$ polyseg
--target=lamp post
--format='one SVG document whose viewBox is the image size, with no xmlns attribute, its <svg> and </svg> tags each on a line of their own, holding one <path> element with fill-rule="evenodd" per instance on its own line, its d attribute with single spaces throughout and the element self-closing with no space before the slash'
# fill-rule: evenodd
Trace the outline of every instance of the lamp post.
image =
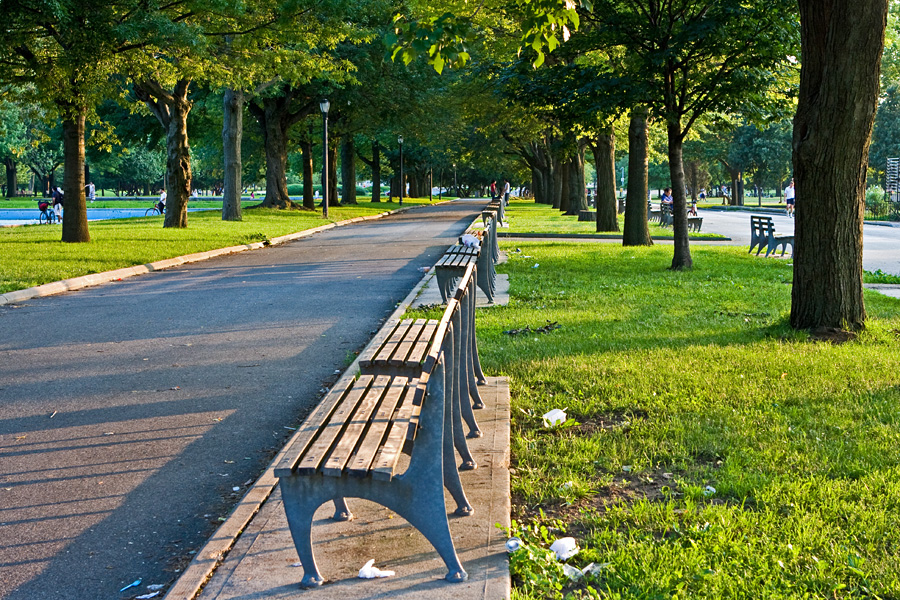
<svg viewBox="0 0 900 600">
<path fill-rule="evenodd" d="M 404 195 L 405 195 L 404 167 L 403 154 L 403 137 L 401 134 L 398 138 L 399 149 L 400 167 L 399 178 L 400 176 L 399 197 L 399 204 L 402 205 Z"/>
<path fill-rule="evenodd" d="M 456 167 L 457 167 L 456 163 L 453 163 L 454 175 L 454 187 L 458 198 L 459 194 L 459 191 L 457 179 L 457 172 Z"/>
<path fill-rule="evenodd" d="M 319 104 L 323 117 L 323 163 L 322 180 L 323 202 L 323 217 L 328 218 L 328 206 L 329 202 L 328 195 L 328 173 L 329 169 L 328 160 L 328 111 L 331 103 L 326 99 L 322 99 Z"/>
</svg>

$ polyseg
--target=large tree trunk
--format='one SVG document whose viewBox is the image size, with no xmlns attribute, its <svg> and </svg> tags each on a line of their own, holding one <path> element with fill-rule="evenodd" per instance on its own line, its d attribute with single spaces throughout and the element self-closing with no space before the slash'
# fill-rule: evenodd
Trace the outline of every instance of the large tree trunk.
<svg viewBox="0 0 900 600">
<path fill-rule="evenodd" d="M 190 152 L 188 140 L 187 118 L 192 106 L 187 97 L 190 81 L 182 80 L 175 85 L 169 125 L 167 133 L 167 195 L 164 228 L 187 228 L 187 207 L 190 196 L 192 175 Z"/>
<path fill-rule="evenodd" d="M 352 135 L 348 134 L 344 137 L 341 147 L 341 163 L 342 193 L 341 204 L 357 204 L 356 183 L 356 163 L 354 139 Z"/>
<path fill-rule="evenodd" d="M 674 248 L 673 258 L 671 266 L 671 270 L 688 270 L 692 268 L 692 260 L 689 247 L 685 190 L 685 181 L 683 163 L 683 137 L 680 120 L 673 116 L 668 118 L 668 154 L 673 200 L 673 226 Z"/>
<path fill-rule="evenodd" d="M 543 174 L 541 170 L 535 166 L 531 167 L 532 181 L 531 188 L 535 203 L 543 203 L 545 195 L 543 182 L 544 180 Z"/>
<path fill-rule="evenodd" d="M 17 166 L 14 160 L 10 157 L 6 157 L 3 161 L 6 169 L 6 197 L 12 198 L 17 196 Z"/>
<path fill-rule="evenodd" d="M 637 107 L 632 110 L 629 126 L 628 181 L 626 195 L 626 205 L 624 221 L 623 246 L 653 245 L 649 232 L 647 208 L 648 190 L 648 160 L 649 150 L 648 127 L 648 118 L 649 110 L 645 107 Z"/>
<path fill-rule="evenodd" d="M 796 199 L 794 270 L 790 324 L 795 329 L 826 327 L 858 329 L 864 327 L 866 316 L 863 297 L 862 247 L 865 185 L 869 145 L 878 97 L 880 68 L 888 6 L 887 0 L 858 0 L 852 3 L 839 0 L 799 0 L 801 23 L 802 66 L 798 105 L 793 132 L 793 158 Z"/>
<path fill-rule="evenodd" d="M 302 140 L 300 144 L 302 158 L 303 180 L 303 208 L 311 210 L 316 210 L 315 202 L 313 178 L 314 169 L 313 146 L 312 142 L 308 140 Z"/>
<path fill-rule="evenodd" d="M 63 119 L 64 155 L 65 167 L 64 184 L 64 206 L 62 232 L 62 242 L 90 242 L 90 237 L 86 212 L 84 171 L 85 151 L 84 137 L 86 116 L 87 110 L 82 107 L 71 109 Z"/>
<path fill-rule="evenodd" d="M 597 188 L 595 192 L 595 202 L 597 214 L 596 225 L 596 232 L 619 232 L 615 179 L 615 137 L 610 126 L 598 134 L 591 146 L 594 157 L 595 167 L 597 175 Z"/>
<path fill-rule="evenodd" d="M 187 129 L 187 120 L 192 104 L 188 97 L 190 80 L 182 79 L 176 83 L 171 93 L 154 80 L 145 80 L 134 85 L 137 98 L 145 103 L 166 131 L 167 159 L 166 183 L 167 197 L 164 227 L 183 228 L 187 227 L 187 206 L 191 190 L 191 163 Z"/>
<path fill-rule="evenodd" d="M 263 99 L 262 116 L 266 162 L 266 196 L 260 206 L 281 209 L 293 208 L 293 204 L 288 195 L 286 179 L 287 165 L 287 151 L 288 131 L 283 122 L 283 118 L 286 108 L 283 98 L 273 97 Z"/>
<path fill-rule="evenodd" d="M 243 126 L 243 113 L 244 97 L 243 90 L 225 89 L 223 104 L 224 115 L 223 124 L 224 181 L 223 192 L 222 220 L 231 221 L 242 221 L 242 216 L 241 200 L 242 196 L 242 162 L 241 153 Z"/>
</svg>

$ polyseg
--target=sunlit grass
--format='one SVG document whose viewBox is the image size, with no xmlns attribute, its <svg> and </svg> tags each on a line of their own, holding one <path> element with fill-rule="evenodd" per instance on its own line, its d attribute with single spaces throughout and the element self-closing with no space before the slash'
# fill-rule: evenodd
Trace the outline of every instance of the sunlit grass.
<svg viewBox="0 0 900 600">
<path fill-rule="evenodd" d="M 488 374 L 509 376 L 512 394 L 512 449 L 514 517 L 529 523 L 542 511 L 563 521 L 558 535 L 574 535 L 583 549 L 570 564 L 608 563 L 588 584 L 606 598 L 842 598 L 868 596 L 900 599 L 900 373 L 897 350 L 900 345 L 900 301 L 866 291 L 868 327 L 857 340 L 840 345 L 814 341 L 789 328 L 791 266 L 784 261 L 765 261 L 728 247 L 693 247 L 694 270 L 670 272 L 671 247 L 625 248 L 610 244 L 529 243 L 521 240 L 506 248 L 511 260 L 499 268 L 511 276 L 511 304 L 478 312 L 480 359 Z M 562 407 L 578 425 L 550 431 L 542 425 L 541 414 Z M 504 331 L 545 325 L 549 320 L 563 326 L 547 334 L 507 335 Z M 543 597 L 520 581 L 514 598 Z M 586 595 L 584 584 L 565 588 Z"/>
</svg>

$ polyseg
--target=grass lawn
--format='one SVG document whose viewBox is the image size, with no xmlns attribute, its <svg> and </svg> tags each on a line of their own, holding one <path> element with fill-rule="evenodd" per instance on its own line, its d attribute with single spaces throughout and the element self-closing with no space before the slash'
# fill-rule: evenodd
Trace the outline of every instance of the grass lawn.
<svg viewBox="0 0 900 600">
<path fill-rule="evenodd" d="M 509 205 L 505 210 L 510 224 L 510 228 L 502 230 L 510 234 L 525 233 L 582 234 L 598 234 L 595 222 L 579 222 L 576 216 L 567 215 L 545 204 L 539 204 L 529 199 L 512 198 Z M 649 223 L 650 236 L 658 236 L 671 238 L 673 233 L 671 228 L 664 228 L 655 223 Z M 713 239 L 724 237 L 717 234 L 689 232 L 689 236 L 693 239 Z M 619 236 L 624 227 L 624 214 L 618 214 Z"/>
<path fill-rule="evenodd" d="M 900 598 L 900 301 L 866 291 L 868 327 L 857 340 L 840 345 L 814 341 L 787 326 L 792 272 L 788 261 L 762 260 L 734 247 L 693 247 L 694 270 L 682 273 L 668 271 L 672 247 L 626 248 L 615 245 L 516 241 L 504 266 L 512 284 L 510 306 L 478 311 L 479 353 L 486 373 L 510 377 L 512 396 L 512 479 L 515 531 L 527 544 L 510 557 L 517 599 L 558 597 L 647 598 Z M 583 550 L 568 562 L 580 568 L 594 562 L 597 571 L 577 584 L 569 583 L 559 563 L 546 557 L 550 540 L 573 535 Z M 568 410 L 568 426 L 548 430 L 540 417 L 555 407 Z M 509 335 L 504 331 L 545 326 L 549 320 L 562 326 L 548 333 Z"/>
<path fill-rule="evenodd" d="M 320 226 L 329 222 L 376 214 L 397 208 L 398 204 L 381 202 L 329 208 L 330 221 L 325 221 L 319 212 L 262 209 L 244 210 L 242 222 L 224 222 L 219 211 L 189 213 L 187 229 L 163 229 L 163 216 L 91 222 L 90 226 L 91 242 L 86 244 L 68 244 L 60 241 L 61 230 L 59 225 L 33 225 L 20 227 L 0 228 L 0 294 L 68 278 L 142 264 L 188 254 L 263 240 Z M 406 199 L 403 205 L 428 204 L 427 199 Z"/>
</svg>

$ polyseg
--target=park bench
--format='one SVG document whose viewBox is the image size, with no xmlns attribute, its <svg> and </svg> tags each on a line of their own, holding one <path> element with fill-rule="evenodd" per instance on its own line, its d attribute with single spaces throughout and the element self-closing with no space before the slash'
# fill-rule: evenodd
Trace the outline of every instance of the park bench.
<svg viewBox="0 0 900 600">
<path fill-rule="evenodd" d="M 476 248 L 467 246 L 461 243 L 449 247 L 435 265 L 437 283 L 443 302 L 446 302 L 451 293 L 451 289 L 460 278 L 469 264 L 476 264 L 475 280 L 477 285 L 483 292 L 489 303 L 493 303 L 496 286 L 496 271 L 495 266 L 499 256 L 499 249 L 497 238 L 495 212 L 486 210 L 483 214 L 484 230 L 480 247 Z M 474 229 L 469 229 L 466 233 L 475 234 Z"/>
<path fill-rule="evenodd" d="M 501 200 L 496 200 L 491 202 L 488 206 L 488 210 L 492 210 L 496 212 L 496 218 L 499 224 L 505 223 L 505 219 L 504 202 Z"/>
<path fill-rule="evenodd" d="M 701 217 L 694 217 L 688 216 L 688 230 L 691 231 L 700 232 L 702 224 L 703 218 Z"/>
<path fill-rule="evenodd" d="M 455 462 L 454 447 L 464 459 L 462 469 L 476 468 L 462 433 L 462 419 L 470 426 L 470 437 L 479 435 L 470 400 L 473 395 L 477 349 L 474 339 L 474 265 L 469 266 L 441 319 L 393 320 L 386 324 L 360 358 L 360 377 L 348 373 L 332 388 L 302 425 L 274 474 L 280 479 L 283 503 L 297 553 L 304 570 L 301 587 L 317 587 L 324 582 L 314 558 L 311 539 L 312 520 L 318 507 L 330 500 L 334 502 L 336 521 L 353 518 L 345 499 L 353 496 L 376 502 L 403 517 L 430 542 L 448 567 L 447 582 L 462 582 L 467 578 L 452 541 L 444 498 L 445 487 L 457 505 L 455 515 L 468 516 L 475 512 L 465 495 Z M 411 455 L 406 469 L 401 468 L 401 453 Z"/>
<path fill-rule="evenodd" d="M 764 246 L 767 248 L 766 257 L 775 252 L 780 245 L 782 250 L 781 256 L 784 256 L 788 244 L 790 244 L 793 255 L 794 240 L 794 236 L 778 236 L 775 232 L 775 227 L 771 217 L 755 215 L 751 215 L 751 243 L 748 253 L 752 252 L 754 248 L 757 248 L 756 256 L 760 253 Z"/>
</svg>

